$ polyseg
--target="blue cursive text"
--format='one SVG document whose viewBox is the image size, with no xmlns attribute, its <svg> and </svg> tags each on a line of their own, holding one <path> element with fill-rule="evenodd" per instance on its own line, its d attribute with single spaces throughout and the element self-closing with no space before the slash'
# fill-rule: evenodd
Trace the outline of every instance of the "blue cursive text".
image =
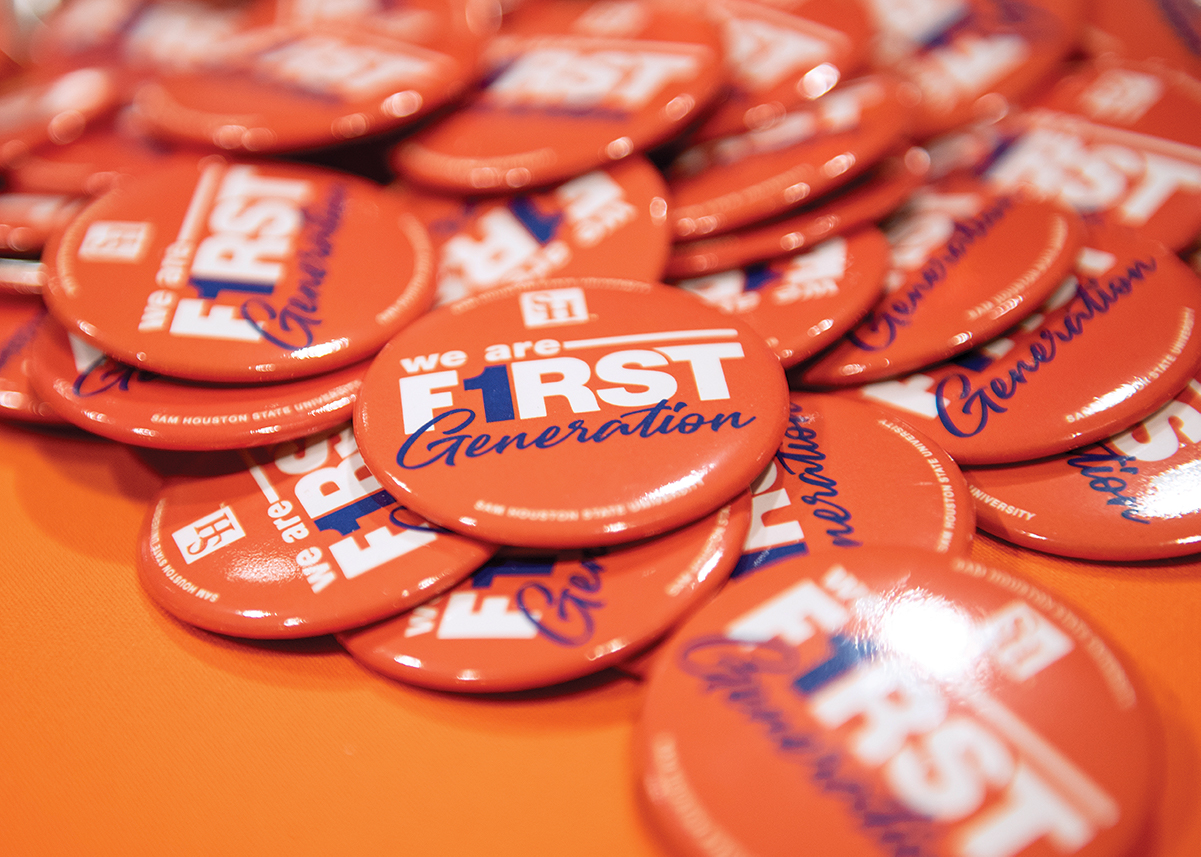
<svg viewBox="0 0 1201 857">
<path fill-rule="evenodd" d="M 755 417 L 745 418 L 737 411 L 727 415 L 719 413 L 711 417 L 696 413 L 679 414 L 688 404 L 681 401 L 670 407 L 665 399 L 652 407 L 626 412 L 590 431 L 583 420 L 573 420 L 564 428 L 557 425 L 548 426 L 531 440 L 525 432 L 493 438 L 485 432 L 474 436 L 463 431 L 475 421 L 476 411 L 464 408 L 451 409 L 436 416 L 408 437 L 397 453 L 397 464 L 406 469 L 419 469 L 441 461 L 447 466 L 455 466 L 460 452 L 469 459 L 491 454 L 501 454 L 510 448 L 524 450 L 530 448 L 549 449 L 574 438 L 579 443 L 601 443 L 616 435 L 648 438 L 658 434 L 692 434 L 704 427 L 716 432 L 725 426 L 740 430 L 754 421 Z M 424 443 L 423 450 L 433 455 L 422 460 L 418 448 Z M 441 433 L 441 439 L 426 440 L 435 430 Z"/>
</svg>

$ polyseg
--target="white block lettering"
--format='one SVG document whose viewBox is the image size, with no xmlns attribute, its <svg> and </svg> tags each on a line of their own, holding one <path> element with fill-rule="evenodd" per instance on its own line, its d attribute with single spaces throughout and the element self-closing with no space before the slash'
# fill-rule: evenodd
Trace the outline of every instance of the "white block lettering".
<svg viewBox="0 0 1201 857">
<path fill-rule="evenodd" d="M 531 639 L 537 635 L 537 628 L 531 620 L 518 610 L 510 609 L 510 598 L 500 595 L 483 597 L 477 611 L 476 606 L 476 592 L 457 592 L 449 596 L 436 635 L 438 639 Z"/>
</svg>

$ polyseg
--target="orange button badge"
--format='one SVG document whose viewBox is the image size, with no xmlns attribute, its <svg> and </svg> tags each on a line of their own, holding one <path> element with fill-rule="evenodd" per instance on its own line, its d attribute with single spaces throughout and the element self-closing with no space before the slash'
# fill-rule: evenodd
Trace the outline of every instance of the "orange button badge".
<svg viewBox="0 0 1201 857">
<path fill-rule="evenodd" d="M 112 72 L 103 68 L 80 68 L 54 76 L 23 75 L 7 80 L 0 89 L 0 164 L 5 168 L 17 161 L 35 147 L 46 143 L 67 144 L 77 139 L 91 122 L 97 120 L 117 106 L 119 95 L 116 79 Z"/>
<path fill-rule="evenodd" d="M 458 110 L 403 141 L 393 153 L 392 163 L 404 179 L 457 193 L 506 192 L 560 182 L 645 150 L 681 132 L 716 95 L 725 78 L 718 27 L 695 9 L 639 0 L 617 4 L 533 3 L 513 16 L 489 48 L 490 81 L 480 94 Z"/>
<path fill-rule="evenodd" d="M 467 11 L 474 5 L 466 0 L 424 0 L 407 4 L 409 25 L 384 13 L 362 17 L 320 16 L 314 19 L 292 16 L 270 25 L 249 27 L 222 38 L 221 44 L 182 68 L 166 68 L 135 91 L 134 105 L 138 122 L 157 135 L 222 149 L 256 153 L 288 151 L 330 145 L 402 127 L 461 93 L 474 80 L 480 50 L 488 29 Z"/>
<path fill-rule="evenodd" d="M 889 246 L 882 233 L 871 225 L 843 237 L 833 238 L 805 252 L 771 262 L 681 281 L 678 285 L 725 312 L 740 317 L 761 334 L 786 368 L 810 357 L 845 333 L 877 301 L 888 266 Z"/>
<path fill-rule="evenodd" d="M 757 854 L 945 855 L 949 857 L 1032 857 L 1049 854 L 1122 857 L 1138 842 L 1155 801 L 1157 766 L 1164 750 L 1160 726 L 1141 683 L 1084 616 L 1024 579 L 962 559 L 903 549 L 866 549 L 845 555 L 794 558 L 724 591 L 685 623 L 652 673 L 633 745 L 641 797 L 671 853 L 680 855 Z"/>
<path fill-rule="evenodd" d="M 842 79 L 859 73 L 866 63 L 872 27 L 861 0 L 762 2 L 758 0 L 718 0 L 712 7 L 722 26 L 728 63 L 732 69 L 731 90 L 696 132 L 697 139 L 708 139 L 742 133 L 774 124 L 787 112 L 827 92 Z"/>
<path fill-rule="evenodd" d="M 701 518 L 746 489 L 767 464 L 782 438 L 787 418 L 787 388 L 780 362 L 755 331 L 678 289 L 635 281 L 595 278 L 563 279 L 509 285 L 436 309 L 409 326 L 385 347 L 368 372 L 354 413 L 360 447 L 371 471 L 407 506 L 437 524 L 495 543 L 557 549 L 611 545 L 663 532 Z"/>
<path fill-rule="evenodd" d="M 37 394 L 29 380 L 29 366 L 32 343 L 39 328 L 47 318 L 43 301 L 35 295 L 0 294 L 0 418 L 24 422 L 59 424 L 66 423 L 50 405 Z"/>
<path fill-rule="evenodd" d="M 698 144 L 682 152 L 669 167 L 668 180 L 674 203 L 670 212 L 675 238 L 691 240 L 723 232 L 773 216 L 848 182 L 880 159 L 903 140 L 908 121 L 899 84 L 884 76 L 870 76 L 847 82 L 808 105 L 792 111 L 770 127 Z"/>
<path fill-rule="evenodd" d="M 665 272 L 668 278 L 684 278 L 734 268 L 770 259 L 810 247 L 828 238 L 848 232 L 859 226 L 878 221 L 895 211 L 923 182 L 929 170 L 930 158 L 921 147 L 911 147 L 902 155 L 890 157 L 848 184 L 805 205 L 759 223 L 712 237 L 674 243 Z"/>
<path fill-rule="evenodd" d="M 488 563 L 449 593 L 384 623 L 338 636 L 354 658 L 385 675 L 412 684 L 443 690 L 470 692 L 517 691 L 552 685 L 602 670 L 649 643 L 696 606 L 708 600 L 724 582 L 734 564 L 750 519 L 750 502 L 745 493 L 729 505 L 678 531 L 631 545 L 540 556 L 503 556 Z"/>
<path fill-rule="evenodd" d="M 830 394 L 793 393 L 790 402 L 789 427 L 772 463 L 752 486 L 755 513 L 734 577 L 761 569 L 791 555 L 814 553 L 842 553 L 863 547 L 904 546 L 955 555 L 965 554 L 976 528 L 973 501 L 963 476 L 951 457 L 927 436 L 883 409 Z"/>
<path fill-rule="evenodd" d="M 931 436 L 961 464 L 989 464 L 1028 461 L 1081 447 L 1125 429 L 1154 412 L 1188 383 L 1201 363 L 1201 339 L 1194 322 L 1201 309 L 1201 279 L 1160 244 L 1127 231 L 1111 230 L 1088 237 L 1073 274 L 1041 310 L 1011 333 L 939 367 L 897 379 L 857 387 L 852 394 L 888 406 Z"/>
<path fill-rule="evenodd" d="M 292 638 L 325 634 L 361 625 L 392 615 L 442 592 L 483 564 L 495 548 L 435 528 L 397 504 L 364 467 L 349 426 L 266 449 L 196 463 L 205 473 L 220 472 L 218 476 L 171 478 L 159 493 L 140 537 L 138 574 L 147 593 L 166 610 L 186 622 L 218 633 L 254 638 Z"/>
<path fill-rule="evenodd" d="M 1084 0 L 1033 0 L 1018 10 L 986 0 L 925 0 L 919 3 L 873 2 L 880 34 L 876 58 L 920 91 L 914 118 L 914 134 L 919 140 L 977 120 L 995 120 L 1010 110 L 1010 103 L 1026 94 L 1054 71 L 1059 63 L 1075 48 L 1084 15 Z"/>
<path fill-rule="evenodd" d="M 53 270 L 46 292 L 51 311 L 72 332 L 120 361 L 179 378 L 240 383 L 280 380 L 322 373 L 365 359 L 432 302 L 431 253 L 427 231 L 393 196 L 362 178 L 309 166 L 278 163 L 236 163 L 213 156 L 198 161 L 181 159 L 151 175 L 132 179 L 90 205 L 45 252 Z"/>
<path fill-rule="evenodd" d="M 405 204 L 429 229 L 436 256 L 436 303 L 447 303 L 507 283 L 534 278 L 593 275 L 657 281 L 662 274 L 669 246 L 666 189 L 661 175 L 645 157 L 635 156 L 603 169 L 594 170 L 545 191 L 508 197 L 464 198 L 435 195 L 402 185 Z"/>
<path fill-rule="evenodd" d="M 1038 108 L 1018 114 L 996 128 L 998 138 L 983 176 L 994 189 L 1004 193 L 1021 192 L 1056 200 L 1079 211 L 1093 223 L 1126 225 L 1179 251 L 1190 244 L 1201 229 L 1201 148 L 1114 126 L 1095 123 L 1081 116 Z"/>
<path fill-rule="evenodd" d="M 1084 240 L 1084 227 L 1071 211 L 1050 203 L 992 194 L 977 186 L 937 187 L 917 194 L 886 230 L 892 246 L 892 268 L 886 280 L 886 294 L 844 340 L 801 374 L 803 384 L 834 386 L 883 379 L 919 369 L 984 344 L 1033 312 L 1069 274 Z"/>
<path fill-rule="evenodd" d="M 965 473 L 976 501 L 981 528 L 1007 540 L 1045 552 L 1102 561 L 1140 561 L 1187 555 L 1201 550 L 1201 497 L 1192 474 L 1201 468 L 1201 379 L 1194 378 L 1176 398 L 1134 427 L 1094 445 L 1040 461 L 1006 467 L 973 469 Z"/>
<path fill-rule="evenodd" d="M 237 449 L 300 437 L 333 427 L 350 419 L 355 398 L 367 368 L 367 361 L 319 375 L 281 383 L 248 386 L 216 385 L 180 381 L 118 362 L 64 331 L 54 319 L 46 319 L 30 347 L 29 375 L 35 391 L 75 425 L 111 439 L 143 447 L 188 450 Z"/>
</svg>

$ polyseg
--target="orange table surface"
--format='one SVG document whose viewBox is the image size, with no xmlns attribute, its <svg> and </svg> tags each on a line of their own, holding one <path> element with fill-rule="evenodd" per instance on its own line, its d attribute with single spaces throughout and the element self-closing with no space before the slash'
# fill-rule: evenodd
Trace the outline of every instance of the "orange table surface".
<svg viewBox="0 0 1201 857">
<path fill-rule="evenodd" d="M 138 451 L 81 435 L 0 424 L 0 648 L 0 855 L 244 855 L 662 855 L 662 850 L 636 801 L 629 743 L 643 694 L 640 682 L 610 674 L 545 693 L 492 698 L 464 697 L 418 690 L 378 677 L 350 660 L 330 637 L 285 644 L 240 642 L 193 629 L 164 613 L 144 594 L 135 575 L 134 558 L 138 532 L 161 479 Z M 1076 563 L 1036 554 L 981 536 L 972 551 L 976 559 L 1029 576 L 1079 608 L 1128 655 L 1141 673 L 1165 730 L 1169 756 L 1153 825 L 1137 854 L 1153 857 L 1195 857 L 1201 853 L 1201 644 L 1196 612 L 1201 605 L 1201 561 L 1115 566 Z"/>
</svg>

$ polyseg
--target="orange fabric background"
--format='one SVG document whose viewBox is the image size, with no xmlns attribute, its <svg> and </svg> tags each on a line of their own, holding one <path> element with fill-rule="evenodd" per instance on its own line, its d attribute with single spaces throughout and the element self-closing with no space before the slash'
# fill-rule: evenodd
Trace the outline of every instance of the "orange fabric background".
<svg viewBox="0 0 1201 857">
<path fill-rule="evenodd" d="M 576 683 L 572 691 L 494 699 L 458 697 L 417 690 L 378 677 L 358 666 L 329 638 L 286 644 L 247 644 L 191 629 L 159 610 L 141 591 L 134 569 L 135 541 L 160 479 L 139 452 L 104 441 L 0 423 L 0 515 L 4 548 L 0 568 L 0 855 L 219 854 L 356 855 L 658 855 L 662 852 L 636 806 L 628 744 L 642 694 L 638 681 L 613 676 Z M 1168 750 L 1165 783 L 1154 824 L 1140 853 L 1153 857 L 1195 857 L 1201 853 L 1201 654 L 1195 611 L 1201 604 L 1201 561 L 1108 568 L 1039 556 L 981 537 L 973 555 L 988 564 L 1025 573 L 1081 609 L 1128 654 L 1142 674 L 1165 727 Z"/>
</svg>

